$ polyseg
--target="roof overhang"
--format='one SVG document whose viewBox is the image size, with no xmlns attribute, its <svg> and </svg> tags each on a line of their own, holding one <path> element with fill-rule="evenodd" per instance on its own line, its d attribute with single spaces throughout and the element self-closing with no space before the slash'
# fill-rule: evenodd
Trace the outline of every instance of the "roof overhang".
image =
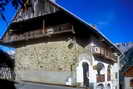
<svg viewBox="0 0 133 89">
<path fill-rule="evenodd" d="M 104 39 L 102 40 L 106 42 L 105 43 L 109 45 L 112 49 L 116 51 L 117 54 L 118 52 L 118 55 L 122 55 L 123 53 L 119 50 L 117 46 L 116 46 L 103 34 L 97 29 L 92 25 L 87 23 L 87 22 L 82 19 L 68 10 L 63 7 L 55 2 L 54 2 L 50 0 L 50 3 L 58 7 L 71 16 L 81 23 L 90 28 L 91 28 L 91 30 Z M 90 30 L 90 29 L 89 28 L 89 30 Z"/>
<path fill-rule="evenodd" d="M 61 9 L 63 13 L 62 14 L 64 13 L 68 15 L 70 15 L 68 16 L 74 19 L 72 20 L 74 20 L 81 24 L 87 28 L 89 29 L 87 30 L 92 30 L 90 31 L 96 34 L 102 38 L 101 42 L 102 40 L 104 42 L 112 48 L 110 49 L 112 49 L 119 55 L 123 54 L 122 53 L 110 40 L 106 37 L 98 30 L 90 24 L 89 24 L 85 21 L 71 12 L 68 10 L 64 8 L 60 5 L 55 2 L 54 2 L 50 0 L 49 2 L 54 5 L 58 8 L 60 8 Z M 9 29 L 11 25 L 12 27 L 12 25 L 17 23 L 13 23 L 9 26 Z M 1 43 L 3 44 L 2 41 Z M 39 18 L 41 18 L 40 16 Z M 32 22 L 32 19 L 31 20 Z M 21 23 L 22 23 L 22 22 L 21 21 Z M 19 23 L 18 22 L 18 24 L 19 24 Z"/>
</svg>

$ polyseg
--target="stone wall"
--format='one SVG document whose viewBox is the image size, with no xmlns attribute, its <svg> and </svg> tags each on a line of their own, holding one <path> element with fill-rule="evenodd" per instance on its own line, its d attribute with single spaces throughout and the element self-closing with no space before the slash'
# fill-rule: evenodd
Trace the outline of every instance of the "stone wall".
<svg viewBox="0 0 133 89">
<path fill-rule="evenodd" d="M 26 47 L 17 48 L 16 51 L 16 70 L 37 70 L 54 71 L 72 71 L 70 70 L 71 68 L 72 63 L 73 65 L 73 61 L 76 57 L 76 52 L 75 54 L 76 49 L 74 47 L 70 49 L 68 48 L 69 42 L 61 41 L 57 42 L 40 43 L 31 45 L 24 46 Z"/>
<path fill-rule="evenodd" d="M 15 63 L 15 70 L 17 74 L 16 80 L 20 79 L 23 80 L 37 82 L 51 83 L 55 83 L 63 84 L 65 83 L 67 79 L 71 77 L 74 82 L 76 76 L 74 70 L 75 72 L 76 63 L 78 63 L 78 57 L 80 54 L 85 52 L 85 49 L 77 44 L 76 42 L 72 43 L 71 44 L 71 40 L 67 40 L 69 41 L 55 41 L 44 43 L 41 42 L 41 43 L 32 44 L 17 48 L 16 50 Z M 60 77 L 58 76 L 54 77 L 50 76 L 55 74 L 53 73 L 59 73 L 57 74 L 61 76 Z M 34 74 L 35 71 L 38 75 Z M 49 78 L 48 78 L 47 74 L 48 76 L 49 74 Z M 53 77 L 53 82 L 52 80 Z M 42 77 L 39 77 L 40 76 Z M 55 81 L 56 79 L 56 82 Z"/>
</svg>

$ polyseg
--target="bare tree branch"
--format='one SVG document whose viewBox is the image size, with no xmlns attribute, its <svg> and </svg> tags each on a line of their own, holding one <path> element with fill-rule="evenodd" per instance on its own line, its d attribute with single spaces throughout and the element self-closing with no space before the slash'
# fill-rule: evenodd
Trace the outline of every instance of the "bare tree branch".
<svg viewBox="0 0 133 89">
<path fill-rule="evenodd" d="M 32 7 L 31 1 L 29 0 L 1 0 L 0 3 L 0 18 L 6 22 L 7 22 L 6 18 L 4 14 L 5 9 L 8 4 L 11 3 L 13 7 L 17 10 L 18 8 L 22 8 L 26 10 L 27 9 L 30 7 Z"/>
</svg>

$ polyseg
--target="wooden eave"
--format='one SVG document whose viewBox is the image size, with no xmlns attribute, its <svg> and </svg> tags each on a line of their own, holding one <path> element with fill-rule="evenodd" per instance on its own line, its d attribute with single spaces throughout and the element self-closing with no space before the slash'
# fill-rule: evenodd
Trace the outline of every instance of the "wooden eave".
<svg viewBox="0 0 133 89">
<path fill-rule="evenodd" d="M 50 36 L 44 36 L 36 38 L 24 40 L 18 41 L 14 41 L 9 43 L 5 43 L 1 42 L 1 45 L 5 45 L 9 47 L 11 47 L 18 48 L 26 45 L 39 43 L 42 42 L 46 43 L 49 42 L 59 41 L 63 41 L 67 39 L 67 38 L 72 36 L 74 34 L 71 32 L 65 32 L 67 33 L 55 34 L 54 34 Z"/>
<path fill-rule="evenodd" d="M 98 58 L 105 60 L 103 59 L 110 61 L 108 62 L 116 63 L 118 61 L 116 60 L 115 60 L 112 58 L 107 57 L 103 55 L 96 53 L 92 54 L 96 57 L 100 57 Z"/>
<path fill-rule="evenodd" d="M 95 60 L 105 62 L 105 63 L 113 65 L 113 64 L 117 62 L 117 60 L 113 60 L 105 57 L 99 54 L 95 55 L 94 56 Z"/>
<path fill-rule="evenodd" d="M 68 10 L 64 8 L 58 4 L 50 0 L 50 4 L 51 3 L 62 10 L 63 12 L 64 10 L 65 14 L 67 14 L 71 17 L 73 18 L 79 23 L 83 25 L 87 28 L 89 29 L 87 30 L 90 30 L 94 33 L 99 37 L 105 40 L 102 42 L 106 42 L 104 43 L 108 45 L 113 49 L 111 50 L 115 50 L 113 51 L 118 53 L 118 55 L 122 55 L 122 53 L 112 42 L 108 39 L 100 32 L 93 26 L 90 24 L 89 24 L 85 21 L 71 12 Z"/>
<path fill-rule="evenodd" d="M 13 29 L 17 31 L 18 29 L 18 31 L 23 30 L 27 28 L 31 29 L 29 30 L 37 29 L 38 27 L 42 27 L 43 25 L 43 20 L 45 20 L 45 25 L 46 27 L 51 26 L 57 25 L 60 24 L 68 23 L 69 22 L 67 17 L 64 15 L 63 15 L 61 11 L 56 12 L 54 13 L 41 16 L 40 16 L 26 20 L 18 22 L 15 22 L 10 25 L 10 29 Z M 36 24 L 36 28 L 35 26 Z M 32 27 L 33 25 L 33 29 Z"/>
</svg>

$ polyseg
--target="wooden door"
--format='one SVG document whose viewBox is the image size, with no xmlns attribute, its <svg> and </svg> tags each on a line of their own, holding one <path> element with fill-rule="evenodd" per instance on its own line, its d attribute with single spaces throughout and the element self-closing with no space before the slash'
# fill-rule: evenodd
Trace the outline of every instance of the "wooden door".
<svg viewBox="0 0 133 89">
<path fill-rule="evenodd" d="M 83 78 L 84 82 L 83 82 L 85 87 L 87 87 L 88 89 L 89 85 L 89 67 L 88 63 L 84 62 L 83 61 L 82 67 L 83 65 Z"/>
</svg>

